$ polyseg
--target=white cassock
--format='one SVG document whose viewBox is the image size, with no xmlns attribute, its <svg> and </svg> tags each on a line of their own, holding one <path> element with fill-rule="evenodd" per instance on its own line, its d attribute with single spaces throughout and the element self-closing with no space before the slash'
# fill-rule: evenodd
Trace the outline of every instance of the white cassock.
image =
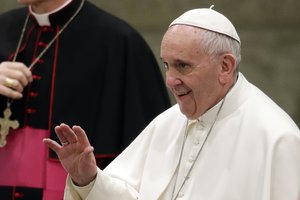
<svg viewBox="0 0 300 200">
<path fill-rule="evenodd" d="M 220 102 L 197 120 L 187 120 L 176 105 L 164 112 L 153 120 L 133 142 L 102 172 L 99 168 L 96 180 L 88 186 L 81 188 L 75 187 L 68 178 L 65 194 L 65 199 L 112 200 L 171 200 L 172 196 L 182 200 L 300 200 L 300 133 L 299 129 L 290 117 L 266 95 L 246 80 L 240 72 L 237 83 L 225 97 L 223 107 Z"/>
</svg>

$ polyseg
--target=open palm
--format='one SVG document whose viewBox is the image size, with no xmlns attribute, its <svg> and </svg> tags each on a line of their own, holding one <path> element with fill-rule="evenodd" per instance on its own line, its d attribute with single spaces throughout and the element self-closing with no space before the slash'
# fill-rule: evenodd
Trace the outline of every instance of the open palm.
<svg viewBox="0 0 300 200">
<path fill-rule="evenodd" d="M 96 162 L 93 152 L 93 148 L 90 144 L 86 135 L 84 131 L 81 127 L 77 126 L 73 126 L 72 128 L 65 124 L 61 124 L 60 126 L 56 126 L 55 131 L 59 139 L 63 145 L 58 144 L 57 142 L 48 138 L 44 139 L 44 143 L 48 145 L 52 150 L 56 152 L 64 168 L 68 172 L 72 179 L 74 183 L 80 186 L 86 185 L 92 181 L 95 177 L 97 173 L 97 169 Z"/>
</svg>

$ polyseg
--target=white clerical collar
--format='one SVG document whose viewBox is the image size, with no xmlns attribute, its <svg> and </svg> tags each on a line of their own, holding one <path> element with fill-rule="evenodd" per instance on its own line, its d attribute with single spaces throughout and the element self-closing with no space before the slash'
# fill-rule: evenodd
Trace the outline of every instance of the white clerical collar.
<svg viewBox="0 0 300 200">
<path fill-rule="evenodd" d="M 56 9 L 50 12 L 41 14 L 36 13 L 32 10 L 31 6 L 29 6 L 29 10 L 32 15 L 34 16 L 37 21 L 40 27 L 41 26 L 51 26 L 50 20 L 49 19 L 49 15 L 53 14 L 53 13 L 57 12 L 69 4 L 72 0 L 67 0 L 65 3 Z"/>
<path fill-rule="evenodd" d="M 226 96 L 225 102 L 224 103 L 224 107 L 221 109 L 223 110 L 220 114 L 219 119 L 221 119 L 229 115 L 240 107 L 248 98 L 251 93 L 253 86 L 252 84 L 248 82 L 241 72 L 239 72 L 238 80 L 228 93 Z"/>
</svg>

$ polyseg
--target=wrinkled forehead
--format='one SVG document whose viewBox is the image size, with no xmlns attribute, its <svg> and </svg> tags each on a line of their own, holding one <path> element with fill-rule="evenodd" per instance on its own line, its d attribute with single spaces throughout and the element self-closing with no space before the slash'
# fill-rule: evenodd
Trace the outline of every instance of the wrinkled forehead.
<svg viewBox="0 0 300 200">
<path fill-rule="evenodd" d="M 176 54 L 187 53 L 191 51 L 194 52 L 202 52 L 201 43 L 202 38 L 201 33 L 204 30 L 197 27 L 184 25 L 174 25 L 167 30 L 161 42 L 161 53 L 163 52 L 167 52 L 171 53 L 172 52 L 176 52 Z"/>
<path fill-rule="evenodd" d="M 204 30 L 198 27 L 186 25 L 178 24 L 177 24 L 168 28 L 163 37 L 162 43 L 163 42 L 167 42 L 178 41 L 186 43 L 186 42 L 190 41 L 195 42 L 195 40 L 200 41 L 201 37 L 201 32 L 205 31 Z"/>
</svg>

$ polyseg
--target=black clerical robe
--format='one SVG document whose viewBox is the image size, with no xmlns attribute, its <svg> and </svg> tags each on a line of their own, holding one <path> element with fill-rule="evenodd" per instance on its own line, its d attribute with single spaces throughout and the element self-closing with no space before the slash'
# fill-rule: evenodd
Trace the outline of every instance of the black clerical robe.
<svg viewBox="0 0 300 200">
<path fill-rule="evenodd" d="M 12 119 L 17 119 L 23 127 L 30 127 L 36 129 L 48 130 L 51 138 L 57 139 L 53 128 L 62 122 L 72 125 L 79 125 L 85 129 L 91 143 L 95 148 L 95 154 L 97 158 L 106 157 L 113 157 L 120 153 L 155 116 L 170 106 L 170 102 L 161 73 L 154 56 L 151 50 L 140 35 L 125 22 L 96 7 L 92 4 L 86 1 L 78 14 L 35 65 L 32 70 L 34 81 L 24 89 L 24 98 L 12 102 Z M 30 15 L 22 43 L 16 61 L 23 62 L 29 66 L 80 6 L 81 0 L 73 0 L 67 7 L 49 16 L 51 26 L 40 26 L 32 15 Z M 0 62 L 12 60 L 15 54 L 17 44 L 21 34 L 21 30 L 28 12 L 28 8 L 21 8 L 0 15 Z M 0 96 L 0 112 L 5 109 L 7 98 Z M 50 151 L 50 157 L 55 159 L 54 153 Z"/>
</svg>

